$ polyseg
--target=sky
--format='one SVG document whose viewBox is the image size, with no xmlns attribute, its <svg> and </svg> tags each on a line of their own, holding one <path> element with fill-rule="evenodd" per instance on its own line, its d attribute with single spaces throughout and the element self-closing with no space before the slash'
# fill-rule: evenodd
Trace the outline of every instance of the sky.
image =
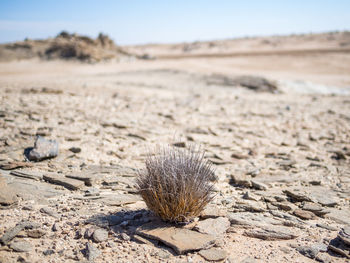
<svg viewBox="0 0 350 263">
<path fill-rule="evenodd" d="M 186 42 L 205 40 L 224 39 L 249 36 L 283 35 L 295 33 L 314 33 L 339 30 L 350 30 L 350 0 L 191 0 L 93 0 L 62 0 L 58 1 L 48 0 L 0 0 L 0 43 L 18 41 L 27 38 L 36 39 L 53 37 L 63 30 L 73 33 L 96 37 L 100 31 L 107 34 L 118 44 L 124 45 L 133 44 Z"/>
</svg>

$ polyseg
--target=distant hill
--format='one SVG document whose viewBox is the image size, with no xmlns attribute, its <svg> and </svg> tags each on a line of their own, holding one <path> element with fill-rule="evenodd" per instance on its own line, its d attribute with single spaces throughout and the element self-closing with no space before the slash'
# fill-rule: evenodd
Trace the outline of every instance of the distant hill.
<svg viewBox="0 0 350 263">
<path fill-rule="evenodd" d="M 133 56 L 114 43 L 107 35 L 100 33 L 96 39 L 85 36 L 81 36 L 63 31 L 55 37 L 42 40 L 34 40 L 26 39 L 24 41 L 0 45 L 0 61 L 7 61 L 23 59 L 38 58 L 47 60 L 56 59 L 60 59 L 75 60 L 87 62 L 95 62 L 114 59 L 119 59 Z"/>
</svg>

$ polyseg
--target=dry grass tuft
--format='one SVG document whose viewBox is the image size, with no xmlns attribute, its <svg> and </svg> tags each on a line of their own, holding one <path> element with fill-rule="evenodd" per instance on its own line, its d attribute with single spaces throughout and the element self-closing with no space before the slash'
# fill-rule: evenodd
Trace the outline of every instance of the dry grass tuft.
<svg viewBox="0 0 350 263">
<path fill-rule="evenodd" d="M 203 209 L 212 199 L 213 182 L 211 182 L 215 176 L 211 163 L 204 159 L 204 153 L 198 148 L 192 147 L 189 149 L 183 149 L 172 147 L 169 147 L 159 150 L 157 155 L 149 155 L 146 160 L 146 172 L 139 175 L 137 182 L 138 189 L 140 194 L 150 210 L 151 210 L 165 221 L 179 223 L 186 223 L 191 221 L 194 217 L 198 216 Z"/>
</svg>

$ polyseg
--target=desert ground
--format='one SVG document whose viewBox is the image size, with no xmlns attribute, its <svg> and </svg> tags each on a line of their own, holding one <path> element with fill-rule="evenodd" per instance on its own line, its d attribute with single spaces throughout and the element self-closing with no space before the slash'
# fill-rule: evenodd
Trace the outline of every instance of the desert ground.
<svg viewBox="0 0 350 263">
<path fill-rule="evenodd" d="M 0 262 L 241 262 L 350 262 L 350 34 L 346 32 L 333 33 L 257 38 L 174 44 L 155 44 L 122 47 L 122 55 L 113 60 L 85 61 L 52 57 L 45 58 L 28 52 L 34 46 L 9 45 L 0 64 Z M 201 215 L 188 225 L 174 225 L 162 222 L 148 210 L 135 189 L 135 179 L 144 168 L 146 155 L 161 144 L 185 147 L 200 145 L 216 170 L 214 198 Z M 38 135 L 48 146 L 59 146 L 49 158 L 29 157 Z M 116 52 L 114 47 L 106 53 Z"/>
</svg>

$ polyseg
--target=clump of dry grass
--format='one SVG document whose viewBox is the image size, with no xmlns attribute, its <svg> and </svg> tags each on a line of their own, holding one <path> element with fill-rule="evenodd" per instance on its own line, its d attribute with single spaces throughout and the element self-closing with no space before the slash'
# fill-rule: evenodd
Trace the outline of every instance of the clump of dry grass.
<svg viewBox="0 0 350 263">
<path fill-rule="evenodd" d="M 186 223 L 198 215 L 212 199 L 213 181 L 215 174 L 210 162 L 204 159 L 204 153 L 198 148 L 192 147 L 189 149 L 183 149 L 172 147 L 160 149 L 156 155 L 148 155 L 146 162 L 146 172 L 140 173 L 137 182 L 137 186 L 140 194 L 150 210 L 159 216 L 165 221 L 179 223 Z"/>
</svg>

